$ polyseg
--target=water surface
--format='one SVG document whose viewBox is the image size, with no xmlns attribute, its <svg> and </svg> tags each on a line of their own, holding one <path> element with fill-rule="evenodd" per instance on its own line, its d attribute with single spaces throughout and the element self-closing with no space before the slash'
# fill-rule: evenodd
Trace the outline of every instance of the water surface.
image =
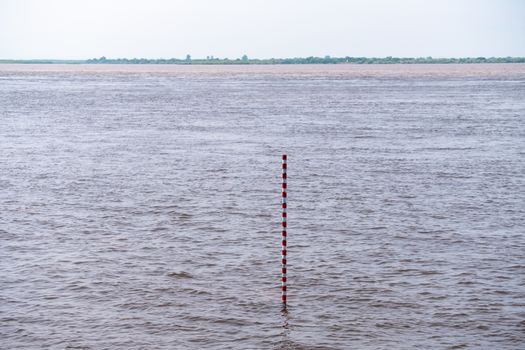
<svg viewBox="0 0 525 350">
<path fill-rule="evenodd" d="M 4 349 L 21 349 L 521 349 L 525 348 L 525 64 L 487 65 L 144 66 L 86 65 L 0 65 L 0 340 Z M 288 153 L 289 297 L 288 314 L 280 311 L 280 153 Z"/>
</svg>

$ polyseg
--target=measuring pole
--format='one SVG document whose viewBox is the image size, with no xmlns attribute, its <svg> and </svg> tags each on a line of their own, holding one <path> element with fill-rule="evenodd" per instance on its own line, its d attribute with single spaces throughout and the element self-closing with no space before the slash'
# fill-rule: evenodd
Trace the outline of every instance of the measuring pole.
<svg viewBox="0 0 525 350">
<path fill-rule="evenodd" d="M 287 158 L 286 154 L 282 154 L 282 198 L 281 206 L 282 210 L 281 215 L 282 220 L 281 224 L 282 228 L 281 238 L 282 252 L 282 261 L 281 259 L 282 266 L 281 287 L 282 293 L 281 298 L 283 307 L 286 307 L 287 301 Z"/>
</svg>

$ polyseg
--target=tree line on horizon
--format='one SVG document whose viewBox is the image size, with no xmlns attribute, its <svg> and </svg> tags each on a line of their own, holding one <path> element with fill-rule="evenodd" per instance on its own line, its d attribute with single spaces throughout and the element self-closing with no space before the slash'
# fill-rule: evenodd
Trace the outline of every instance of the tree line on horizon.
<svg viewBox="0 0 525 350">
<path fill-rule="evenodd" d="M 329 56 L 321 57 L 309 56 L 311 57 L 279 58 L 262 59 L 254 58 L 252 59 L 245 55 L 240 58 L 233 59 L 225 58 L 217 58 L 210 56 L 203 58 L 193 59 L 188 54 L 185 59 L 178 59 L 174 58 L 166 59 L 150 59 L 140 58 L 128 59 L 124 58 L 108 59 L 105 57 L 90 59 L 85 63 L 103 63 L 126 64 L 338 64 L 343 63 L 366 64 L 413 64 L 422 63 L 422 64 L 435 63 L 525 63 L 525 57 L 486 57 L 446 58 L 420 57 L 416 58 L 408 57 L 394 57 L 390 56 L 381 58 L 373 57 L 333 57 Z"/>
<path fill-rule="evenodd" d="M 455 64 L 484 63 L 525 63 L 525 57 L 476 57 L 454 58 L 412 57 L 352 57 L 348 56 L 342 57 L 330 57 L 332 56 L 318 57 L 313 56 L 307 57 L 285 58 L 272 58 L 268 59 L 248 58 L 247 54 L 235 59 L 223 58 L 217 58 L 210 56 L 203 58 L 192 59 L 191 55 L 187 55 L 184 59 L 172 58 L 167 59 L 159 58 L 155 59 L 143 58 L 107 58 L 103 56 L 99 58 L 94 58 L 83 60 L 0 60 L 0 63 L 32 63 L 51 64 L 55 63 L 78 64 L 213 64 L 217 65 L 224 64 Z"/>
</svg>

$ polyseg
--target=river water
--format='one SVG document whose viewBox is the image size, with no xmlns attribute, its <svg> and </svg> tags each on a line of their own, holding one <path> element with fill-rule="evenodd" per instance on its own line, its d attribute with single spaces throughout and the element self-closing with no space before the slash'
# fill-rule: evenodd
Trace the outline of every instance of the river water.
<svg viewBox="0 0 525 350">
<path fill-rule="evenodd" d="M 0 347 L 6 349 L 525 349 L 525 64 L 492 65 L 166 66 L 0 65 Z M 282 312 L 280 301 L 280 153 L 288 153 L 288 311 Z"/>
</svg>

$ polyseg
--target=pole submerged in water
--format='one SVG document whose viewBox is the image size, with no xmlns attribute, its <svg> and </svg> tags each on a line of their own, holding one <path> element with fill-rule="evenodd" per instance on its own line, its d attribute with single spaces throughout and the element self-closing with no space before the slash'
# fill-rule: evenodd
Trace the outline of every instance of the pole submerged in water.
<svg viewBox="0 0 525 350">
<path fill-rule="evenodd" d="M 286 307 L 287 301 L 287 235 L 287 180 L 287 158 L 286 154 L 282 154 L 282 194 L 281 196 L 282 200 L 281 204 L 282 210 L 281 215 L 282 223 L 281 221 L 282 231 L 281 241 L 282 247 L 282 273 L 281 280 L 282 284 L 281 288 L 282 292 L 281 298 L 283 307 Z"/>
</svg>

